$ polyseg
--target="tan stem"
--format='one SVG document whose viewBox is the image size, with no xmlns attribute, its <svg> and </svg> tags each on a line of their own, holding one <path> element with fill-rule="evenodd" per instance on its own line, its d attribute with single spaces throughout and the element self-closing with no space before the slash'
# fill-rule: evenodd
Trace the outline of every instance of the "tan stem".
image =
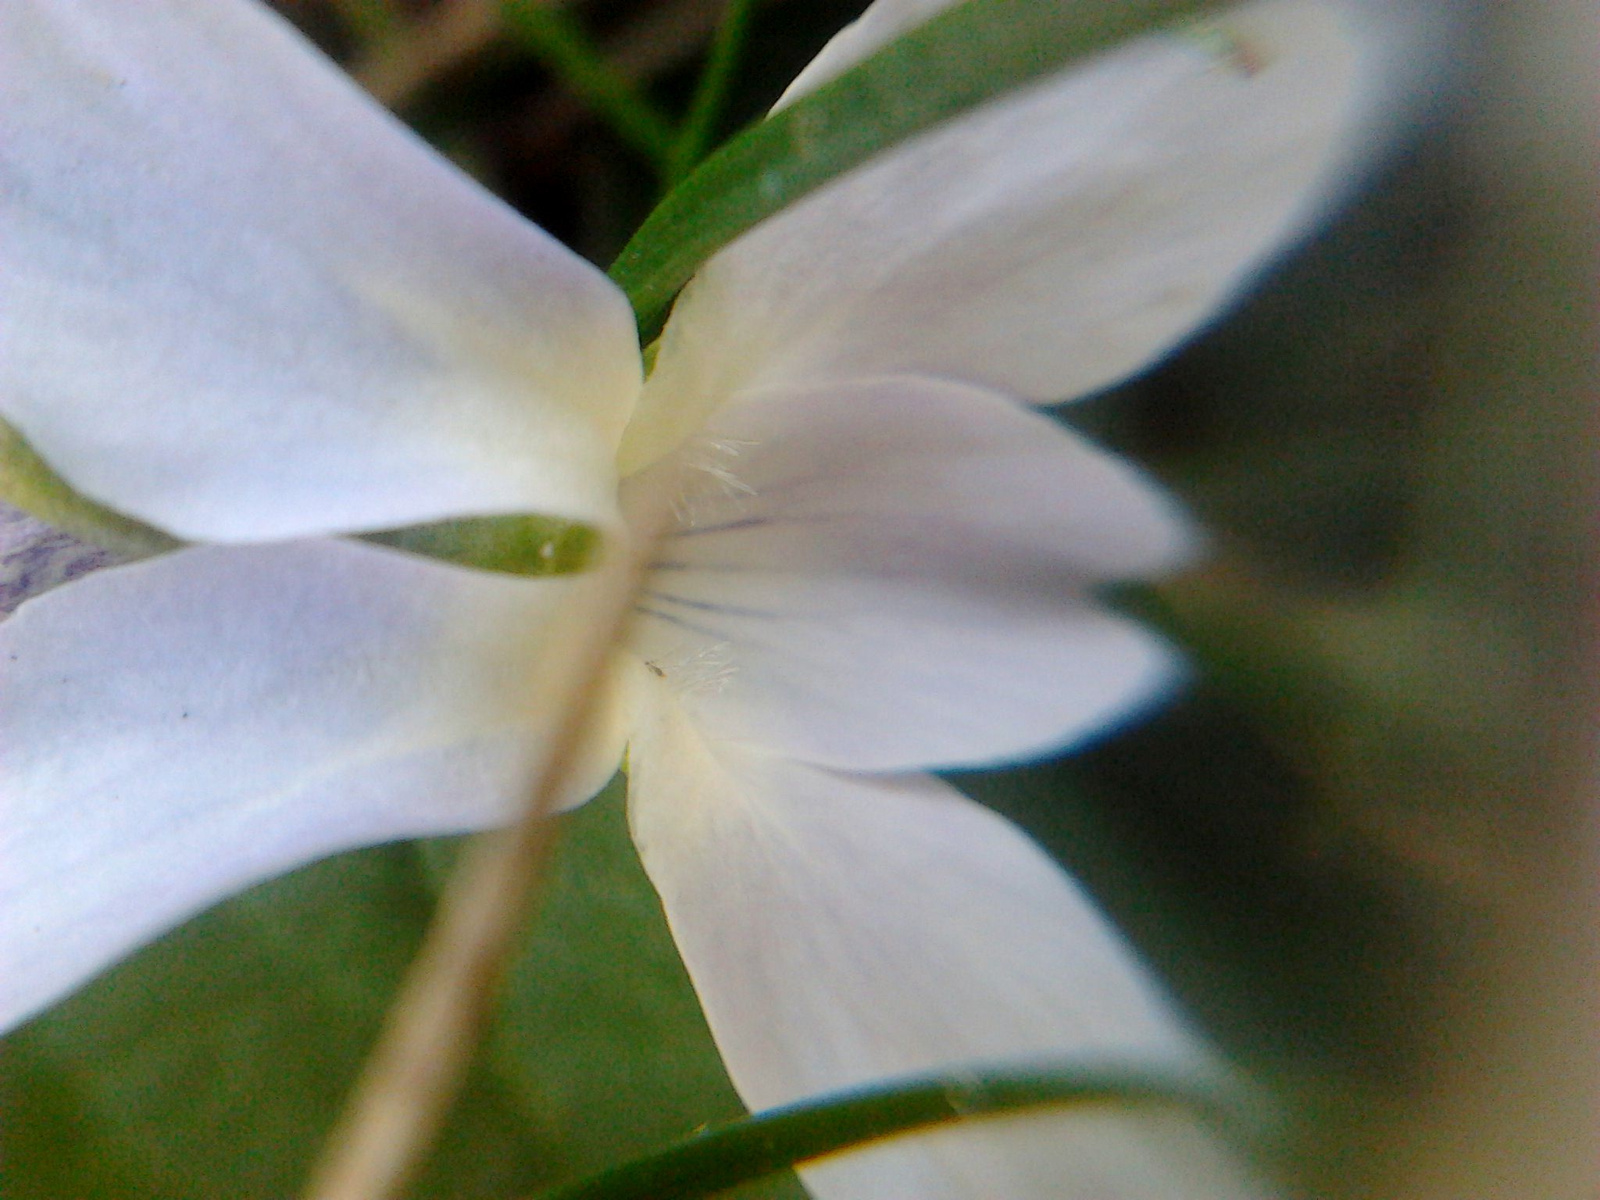
<svg viewBox="0 0 1600 1200">
<path fill-rule="evenodd" d="M 613 649 L 625 639 L 636 593 L 650 560 L 652 546 L 670 514 L 677 472 L 662 470 L 634 512 L 632 536 L 606 554 L 588 586 L 577 588 L 569 599 L 584 635 L 570 641 L 548 666 L 544 699 L 562 714 L 524 810 L 511 828 L 480 836 L 450 880 L 437 913 L 346 1110 L 304 1194 L 307 1200 L 386 1200 L 399 1194 L 422 1160 L 449 1109 L 493 1006 L 497 984 L 554 840 L 554 823 L 547 818 L 558 806 L 603 689 Z"/>
</svg>

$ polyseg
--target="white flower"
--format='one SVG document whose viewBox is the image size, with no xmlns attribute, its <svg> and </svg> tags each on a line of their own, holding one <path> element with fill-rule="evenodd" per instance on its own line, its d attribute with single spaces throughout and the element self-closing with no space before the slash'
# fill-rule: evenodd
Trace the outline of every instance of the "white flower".
<svg viewBox="0 0 1600 1200">
<path fill-rule="evenodd" d="M 205 546 L 90 575 L 28 602 L 0 628 L 0 1023 L 14 1024 L 191 912 L 263 878 L 349 846 L 495 825 L 517 800 L 552 718 L 532 698 L 560 599 L 583 580 L 491 576 L 328 536 L 463 515 L 532 511 L 613 525 L 637 472 L 684 458 L 697 465 L 678 529 L 664 541 L 572 800 L 592 794 L 630 748 L 630 825 L 736 1084 L 752 1107 L 939 1064 L 1088 1051 L 1189 1058 L 1201 1053 L 1119 940 L 1066 877 L 1018 831 L 919 770 L 1016 758 L 1071 743 L 1153 694 L 1168 671 L 1163 647 L 1089 599 L 1092 584 L 1163 570 L 1184 554 L 1184 526 L 1133 472 L 1014 401 L 1068 399 L 1128 376 L 1217 309 L 1261 256 L 1293 232 L 1348 113 L 1352 55 L 1329 15 L 1306 2 L 1259 3 L 1226 18 L 1240 61 L 1198 38 L 1150 39 L 1038 84 L 902 146 L 759 227 L 711 261 L 681 299 L 644 388 L 628 305 L 604 278 L 442 164 L 265 13 L 238 0 L 13 0 L 0 6 L 0 414 L 84 494 Z M 1186 1120 L 1103 1116 L 1020 1120 L 923 1137 L 807 1170 L 818 1195 L 865 1197 L 1237 1195 L 1226 1158 Z M 883 0 L 799 82 L 812 87 L 936 5 Z"/>
</svg>

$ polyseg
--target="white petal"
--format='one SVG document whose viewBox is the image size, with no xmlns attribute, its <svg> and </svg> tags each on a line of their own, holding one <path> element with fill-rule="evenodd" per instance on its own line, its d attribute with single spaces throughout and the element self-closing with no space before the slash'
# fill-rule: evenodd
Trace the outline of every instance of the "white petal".
<svg viewBox="0 0 1600 1200">
<path fill-rule="evenodd" d="M 1074 398 L 1116 382 L 1152 362 L 1219 310 L 1270 253 L 1301 230 L 1321 177 L 1338 156 L 1353 101 L 1356 59 L 1339 23 L 1319 5 L 1284 0 L 1250 6 L 1219 19 L 1215 38 L 1173 35 L 1143 40 L 1002 98 L 892 150 L 758 226 L 708 262 L 680 298 L 623 452 L 626 469 L 647 461 L 693 429 L 693 421 L 742 387 L 846 379 L 872 373 L 906 371 L 965 379 L 1042 402 Z"/>
<path fill-rule="evenodd" d="M 1127 466 L 1044 417 L 974 388 L 924 378 L 747 395 L 717 415 L 707 442 L 688 451 L 695 488 L 680 506 L 685 527 L 662 543 L 644 595 L 635 646 L 687 696 L 698 717 L 721 736 L 761 744 L 821 764 L 862 769 L 895 769 L 1013 759 L 1056 747 L 1100 729 L 1158 691 L 1171 674 L 1168 653 L 1151 635 L 1091 602 L 1088 585 L 1170 568 L 1190 545 L 1187 529 L 1165 498 Z"/>
<path fill-rule="evenodd" d="M 670 699 L 650 708 L 630 748 L 629 812 L 633 832 L 736 1088 L 755 1110 L 896 1075 L 984 1063 L 1066 1056 L 1191 1065 L 1200 1055 L 1131 953 L 1074 884 L 1012 826 L 930 777 L 871 779 L 837 774 L 705 741 Z M 1253 1195 L 1214 1144 L 1191 1121 L 1100 1114 L 983 1123 L 848 1156 L 802 1171 L 807 1186 L 822 1200 L 1156 1200 Z"/>
<path fill-rule="evenodd" d="M 451 168 L 314 53 L 275 15 L 241 0 L 20 0 L 0 6 L 0 266 L 6 319 L 0 323 L 0 411 L 69 482 L 96 499 L 188 538 L 250 541 L 392 526 L 456 515 L 533 511 L 604 520 L 612 513 L 614 444 L 637 394 L 639 365 L 631 318 L 623 297 L 598 273 Z"/>
<path fill-rule="evenodd" d="M 541 648 L 561 633 L 547 623 L 567 584 L 465 572 L 357 544 L 312 542 L 268 548 L 200 549 L 96 573 L 26 603 L 0 627 L 0 956 L 0 1029 L 11 1025 L 189 914 L 249 884 L 336 851 L 398 838 L 468 830 L 498 823 L 521 795 L 546 722 L 531 706 Z M 574 790 L 587 796 L 614 771 L 622 740 L 618 714 L 596 738 Z"/>
<path fill-rule="evenodd" d="M 790 84 L 774 107 L 775 112 L 826 84 L 909 30 L 924 23 L 954 5 L 958 0 L 875 0 L 860 17 L 835 34 L 817 55 Z"/>
</svg>

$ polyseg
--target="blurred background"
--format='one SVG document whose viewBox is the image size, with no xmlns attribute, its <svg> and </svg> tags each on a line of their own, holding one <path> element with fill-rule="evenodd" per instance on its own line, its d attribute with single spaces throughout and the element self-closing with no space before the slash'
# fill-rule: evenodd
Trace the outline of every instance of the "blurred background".
<svg viewBox="0 0 1600 1200">
<path fill-rule="evenodd" d="M 1212 532 L 1212 555 L 1194 575 L 1116 597 L 1186 647 L 1193 678 L 1172 702 L 1061 762 L 957 777 L 960 786 L 1024 824 L 1092 889 L 1216 1041 L 1292 1098 L 1298 1121 L 1274 1160 L 1289 1192 L 1331 1197 L 1596 1197 L 1594 692 L 1595 348 L 1596 18 L 1586 3 L 1485 5 L 1424 5 L 1448 32 L 1444 73 L 1319 234 L 1272 270 L 1239 309 L 1148 377 L 1059 414 L 1159 474 Z M 437 842 L 347 855 L 266 886 L 191 923 L 8 1041 L 0 1055 L 0 1164 L 6 1197 L 263 1196 L 292 1193 L 336 1115 L 456 849 Z M 719 0 L 566 0 L 556 35 L 529 0 L 280 0 L 277 7 L 460 165 L 585 256 L 605 267 L 655 203 L 671 170 L 647 134 L 686 109 L 723 8 Z M 569 820 L 559 864 L 468 1092 L 416 1195 L 511 1197 L 739 1113 L 625 835 L 616 788 Z M 757 5 L 718 136 L 756 119 L 861 0 L 769 0 Z M 606 73 L 575 74 L 563 37 L 598 48 Z M 740 1194 L 796 1197 L 783 1179 Z"/>
</svg>

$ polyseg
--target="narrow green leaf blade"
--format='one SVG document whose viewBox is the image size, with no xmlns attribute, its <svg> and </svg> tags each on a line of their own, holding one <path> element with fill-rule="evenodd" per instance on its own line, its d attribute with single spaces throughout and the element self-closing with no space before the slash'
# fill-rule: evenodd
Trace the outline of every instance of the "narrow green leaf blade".
<svg viewBox="0 0 1600 1200">
<path fill-rule="evenodd" d="M 655 1154 L 543 1194 L 542 1200 L 685 1200 L 705 1196 L 801 1162 L 902 1133 L 959 1120 L 1053 1107 L 1179 1105 L 1222 1119 L 1233 1107 L 1226 1087 L 1213 1078 L 1126 1066 L 1070 1062 L 1028 1068 L 994 1069 L 932 1075 L 826 1097 L 763 1113 L 706 1131 Z"/>
<path fill-rule="evenodd" d="M 609 273 L 631 299 L 646 343 L 658 332 L 671 300 L 703 261 L 744 231 L 883 150 L 983 102 L 1125 40 L 1173 22 L 1199 17 L 1220 6 L 1201 0 L 1128 0 L 1112 5 L 1064 5 L 1028 0 L 967 0 L 887 46 L 841 76 L 730 141 L 668 195 L 619 255 Z"/>
</svg>

